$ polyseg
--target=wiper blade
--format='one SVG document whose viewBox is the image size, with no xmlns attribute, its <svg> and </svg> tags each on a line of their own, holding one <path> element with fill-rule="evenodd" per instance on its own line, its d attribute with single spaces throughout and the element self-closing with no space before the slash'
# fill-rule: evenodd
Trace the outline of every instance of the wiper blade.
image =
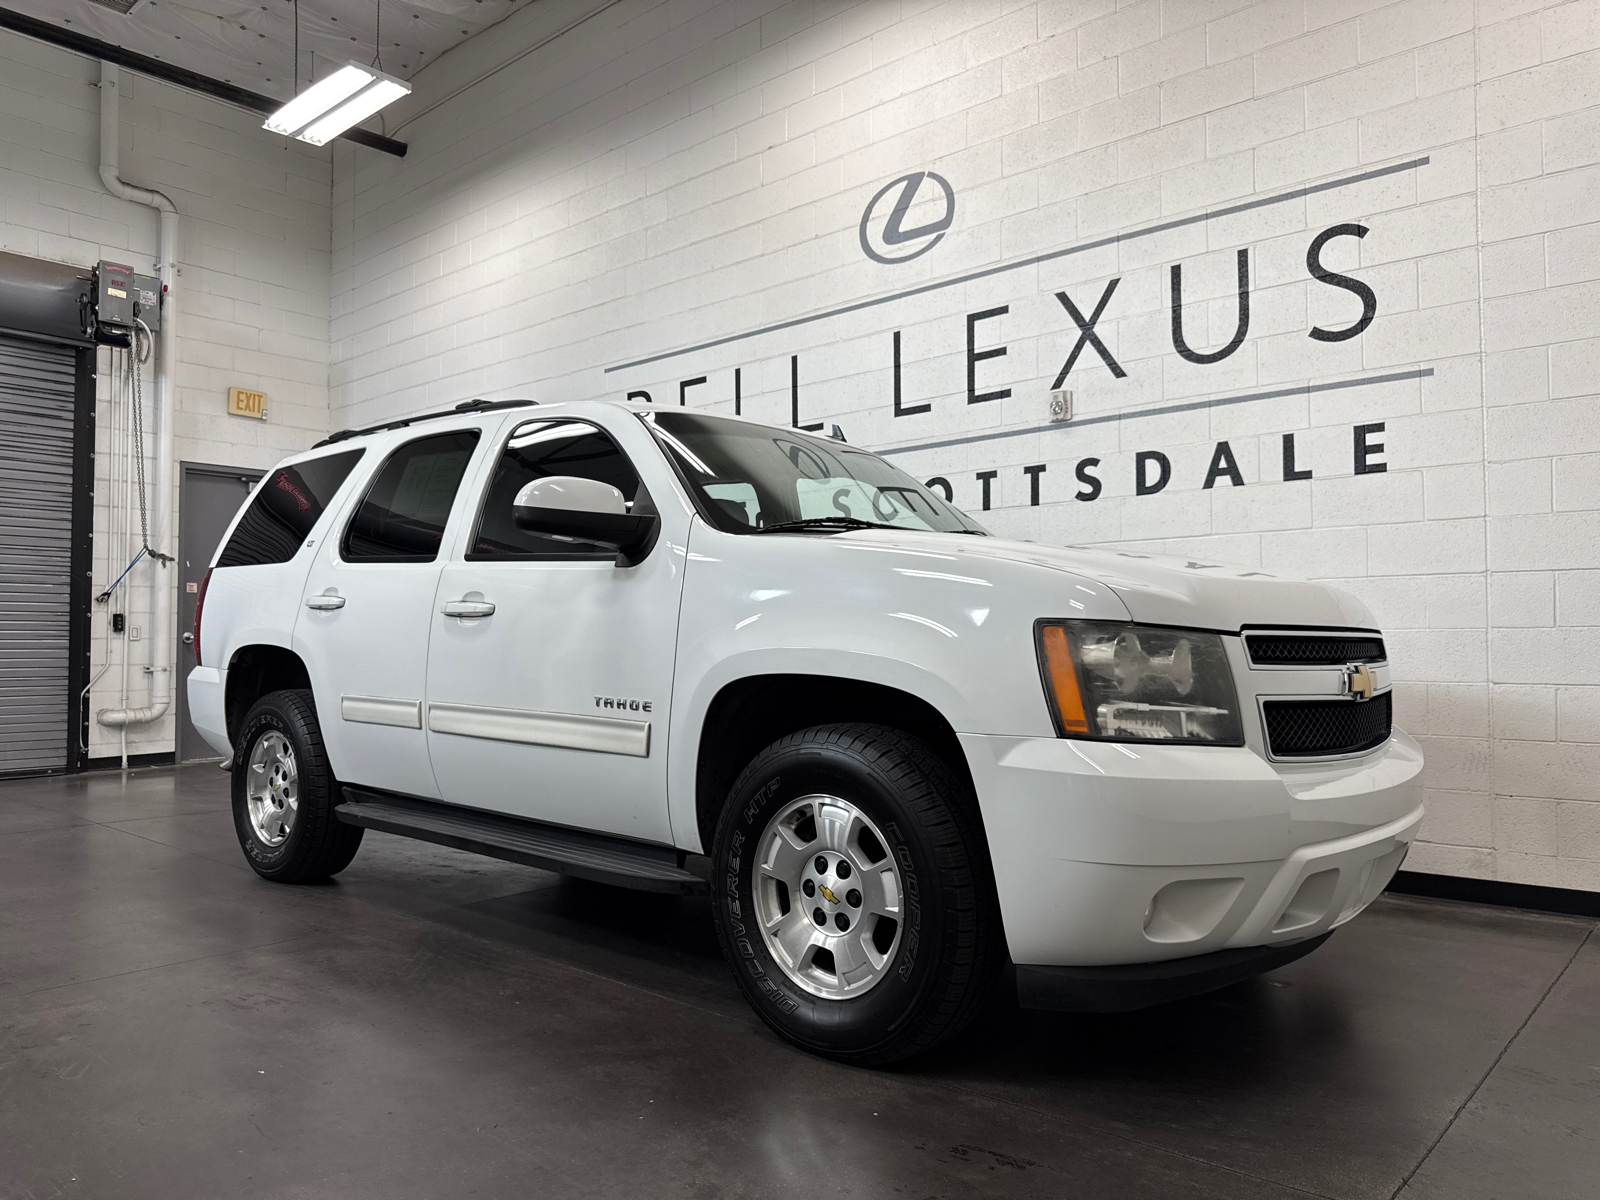
<svg viewBox="0 0 1600 1200">
<path fill-rule="evenodd" d="M 898 527 L 892 525 L 871 522 L 848 516 L 839 515 L 808 518 L 781 522 L 761 527 L 754 532 L 759 533 L 799 531 L 809 529 L 837 529 L 842 530 L 872 528 L 894 529 Z"/>
</svg>

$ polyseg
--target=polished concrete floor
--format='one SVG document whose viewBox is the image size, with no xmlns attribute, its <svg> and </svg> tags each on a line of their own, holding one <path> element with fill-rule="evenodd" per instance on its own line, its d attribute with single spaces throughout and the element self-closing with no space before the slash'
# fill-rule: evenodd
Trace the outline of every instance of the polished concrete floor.
<svg viewBox="0 0 1600 1200">
<path fill-rule="evenodd" d="M 247 871 L 233 837 L 224 775 L 207 766 L 0 783 L 0 1200 L 52 1197 L 663 1197 L 1076 1197 L 1512 1199 L 1600 1197 L 1600 941 L 1590 920 L 1388 897 L 1312 956 L 1268 977 L 1196 1001 L 1114 1018 L 1026 1013 L 1003 1001 L 956 1043 L 901 1069 L 868 1072 L 819 1061 L 781 1045 L 748 1011 L 723 970 L 704 903 L 614 890 L 370 832 L 356 862 L 331 886 L 269 886 Z"/>
</svg>

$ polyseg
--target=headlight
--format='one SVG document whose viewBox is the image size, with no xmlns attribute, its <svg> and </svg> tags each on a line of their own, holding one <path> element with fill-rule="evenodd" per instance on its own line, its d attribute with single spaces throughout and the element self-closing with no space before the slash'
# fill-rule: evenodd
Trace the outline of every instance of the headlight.
<svg viewBox="0 0 1600 1200">
<path fill-rule="evenodd" d="M 1110 739 L 1232 745 L 1243 744 L 1237 697 L 1219 634 L 1139 625 L 1040 621 L 1037 626 L 1038 653 L 1048 701 L 1060 736 Z"/>
</svg>

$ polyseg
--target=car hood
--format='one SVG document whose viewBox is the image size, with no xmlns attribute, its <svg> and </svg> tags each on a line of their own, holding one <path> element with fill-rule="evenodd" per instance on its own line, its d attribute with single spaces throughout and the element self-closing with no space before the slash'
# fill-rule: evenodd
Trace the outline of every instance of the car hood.
<svg viewBox="0 0 1600 1200">
<path fill-rule="evenodd" d="M 1150 555 L 1140 552 L 1104 548 L 1054 547 L 1000 538 L 872 530 L 850 533 L 848 537 L 901 543 L 908 548 L 935 548 L 971 560 L 998 560 L 1076 576 L 1105 585 L 1117 595 L 1134 621 L 1230 631 L 1246 626 L 1276 625 L 1309 628 L 1376 628 L 1372 614 L 1360 600 L 1336 587 L 1253 568 L 1227 565 L 1208 559 Z M 1058 616 L 1064 613 L 1040 611 L 1039 616 Z"/>
</svg>

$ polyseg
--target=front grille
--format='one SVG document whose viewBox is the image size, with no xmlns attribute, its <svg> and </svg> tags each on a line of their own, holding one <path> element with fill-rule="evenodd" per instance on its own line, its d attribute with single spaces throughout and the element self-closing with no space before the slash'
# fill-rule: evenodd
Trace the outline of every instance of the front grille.
<svg viewBox="0 0 1600 1200">
<path fill-rule="evenodd" d="M 1354 754 L 1379 746 L 1389 738 L 1392 722 L 1391 693 L 1385 692 L 1364 703 L 1348 699 L 1264 701 L 1263 705 L 1268 745 L 1273 756 L 1280 758 Z"/>
<path fill-rule="evenodd" d="M 1381 637 L 1357 635 L 1329 636 L 1252 634 L 1246 638 L 1252 664 L 1259 666 L 1323 666 L 1353 663 L 1386 661 L 1385 647 Z"/>
</svg>

